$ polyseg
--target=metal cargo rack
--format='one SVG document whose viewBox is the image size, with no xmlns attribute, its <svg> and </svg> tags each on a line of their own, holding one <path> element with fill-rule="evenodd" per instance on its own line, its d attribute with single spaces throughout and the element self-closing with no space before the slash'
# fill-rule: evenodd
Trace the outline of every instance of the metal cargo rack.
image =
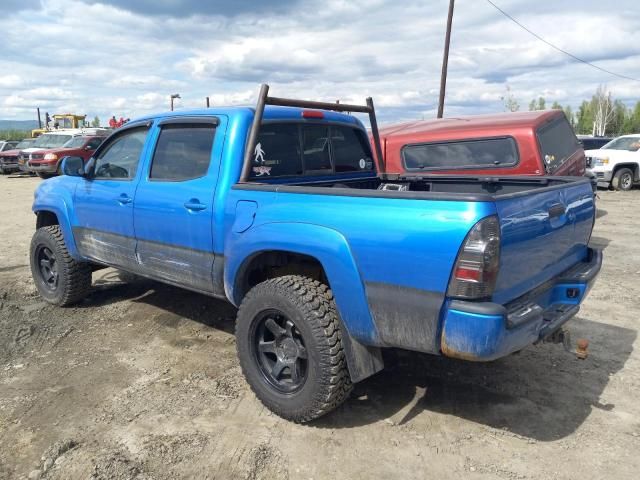
<svg viewBox="0 0 640 480">
<path fill-rule="evenodd" d="M 274 97 L 268 96 L 269 89 L 269 85 L 262 83 L 251 128 L 249 134 L 246 147 L 240 179 L 240 183 L 246 183 L 249 177 L 252 163 L 252 153 L 255 148 L 264 113 L 264 109 L 266 105 L 271 105 L 295 107 L 343 112 L 350 112 L 367 113 L 369 117 L 374 144 L 375 153 L 378 160 L 379 173 L 383 173 L 383 160 L 379 134 L 373 101 L 371 97 L 366 98 L 366 105 L 353 105 L 338 103 L 311 101 Z"/>
</svg>

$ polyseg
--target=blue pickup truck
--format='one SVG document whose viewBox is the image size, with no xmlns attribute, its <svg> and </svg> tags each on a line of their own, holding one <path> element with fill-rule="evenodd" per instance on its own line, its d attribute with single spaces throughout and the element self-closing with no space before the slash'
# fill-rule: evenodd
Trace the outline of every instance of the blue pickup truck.
<svg viewBox="0 0 640 480">
<path fill-rule="evenodd" d="M 239 307 L 236 326 L 237 351 L 244 375 L 261 402 L 280 416 L 298 422 L 310 421 L 332 410 L 348 396 L 353 384 L 383 369 L 382 348 L 395 347 L 473 361 L 491 361 L 553 336 L 578 310 L 600 268 L 603 254 L 588 247 L 595 216 L 593 195 L 589 179 L 560 177 L 512 178 L 384 176 L 374 159 L 382 157 L 372 99 L 364 106 L 311 102 L 270 97 L 264 84 L 256 108 L 236 107 L 164 113 L 130 122 L 107 138 L 85 166 L 80 158 L 68 157 L 62 162 L 65 175 L 42 182 L 35 194 L 36 229 L 30 248 L 32 276 L 43 299 L 60 306 L 77 303 L 90 293 L 92 271 L 107 266 L 224 299 Z M 349 111 L 369 114 L 376 157 L 362 123 Z"/>
</svg>

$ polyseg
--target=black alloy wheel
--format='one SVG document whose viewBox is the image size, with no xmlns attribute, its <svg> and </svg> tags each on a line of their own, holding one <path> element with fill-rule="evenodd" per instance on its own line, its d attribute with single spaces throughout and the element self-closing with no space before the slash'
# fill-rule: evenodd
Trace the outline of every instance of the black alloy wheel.
<svg viewBox="0 0 640 480">
<path fill-rule="evenodd" d="M 308 365 L 308 356 L 304 340 L 301 333 L 296 327 L 292 320 L 283 313 L 274 309 L 263 311 L 254 324 L 253 343 L 253 351 L 257 363 L 264 377 L 274 388 L 283 393 L 293 393 L 302 387 L 307 379 Z"/>
<path fill-rule="evenodd" d="M 36 252 L 36 259 L 40 276 L 39 280 L 44 287 L 53 292 L 57 289 L 59 277 L 58 264 L 55 254 L 51 249 L 44 245 L 39 245 Z"/>
</svg>

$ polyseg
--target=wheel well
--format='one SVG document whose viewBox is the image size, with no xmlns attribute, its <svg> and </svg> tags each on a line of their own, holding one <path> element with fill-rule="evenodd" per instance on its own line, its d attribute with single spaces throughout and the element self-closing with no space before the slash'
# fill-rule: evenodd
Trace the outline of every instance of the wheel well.
<svg viewBox="0 0 640 480">
<path fill-rule="evenodd" d="M 312 278 L 328 285 L 328 280 L 322 264 L 314 257 L 307 255 L 284 251 L 265 251 L 258 254 L 249 260 L 246 265 L 241 268 L 236 283 L 235 295 L 238 300 L 242 299 L 251 288 L 256 285 L 271 278 L 295 274 L 302 275 Z"/>
<path fill-rule="evenodd" d="M 619 164 L 614 167 L 613 175 L 615 175 L 619 170 L 623 168 L 627 168 L 631 170 L 632 171 L 634 176 L 634 180 L 638 180 L 639 178 L 639 169 L 638 164 L 634 163 L 626 163 L 624 164 Z"/>
<path fill-rule="evenodd" d="M 59 225 L 58 219 L 55 213 L 47 211 L 38 211 L 37 214 L 36 229 L 49 226 Z"/>
</svg>

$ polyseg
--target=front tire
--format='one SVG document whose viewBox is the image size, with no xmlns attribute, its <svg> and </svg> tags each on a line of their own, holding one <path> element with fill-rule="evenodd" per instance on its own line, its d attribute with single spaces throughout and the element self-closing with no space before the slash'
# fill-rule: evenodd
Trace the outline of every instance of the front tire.
<svg viewBox="0 0 640 480">
<path fill-rule="evenodd" d="M 339 406 L 348 396 L 352 388 L 342 344 L 340 327 L 332 293 L 326 285 L 303 276 L 289 275 L 265 281 L 252 288 L 243 300 L 238 312 L 236 327 L 236 341 L 238 357 L 246 380 L 260 401 L 273 412 L 285 419 L 300 423 L 311 421 L 324 415 Z"/>
<path fill-rule="evenodd" d="M 30 260 L 32 276 L 37 289 L 43 299 L 52 304 L 60 306 L 64 306 L 76 303 L 86 297 L 90 291 L 92 269 L 90 264 L 76 261 L 70 255 L 65 244 L 61 229 L 58 225 L 39 228 L 32 238 L 30 249 Z"/>
<path fill-rule="evenodd" d="M 616 190 L 628 191 L 632 189 L 634 181 L 634 176 L 632 170 L 626 168 L 622 168 L 616 172 L 612 180 L 612 187 Z"/>
</svg>

